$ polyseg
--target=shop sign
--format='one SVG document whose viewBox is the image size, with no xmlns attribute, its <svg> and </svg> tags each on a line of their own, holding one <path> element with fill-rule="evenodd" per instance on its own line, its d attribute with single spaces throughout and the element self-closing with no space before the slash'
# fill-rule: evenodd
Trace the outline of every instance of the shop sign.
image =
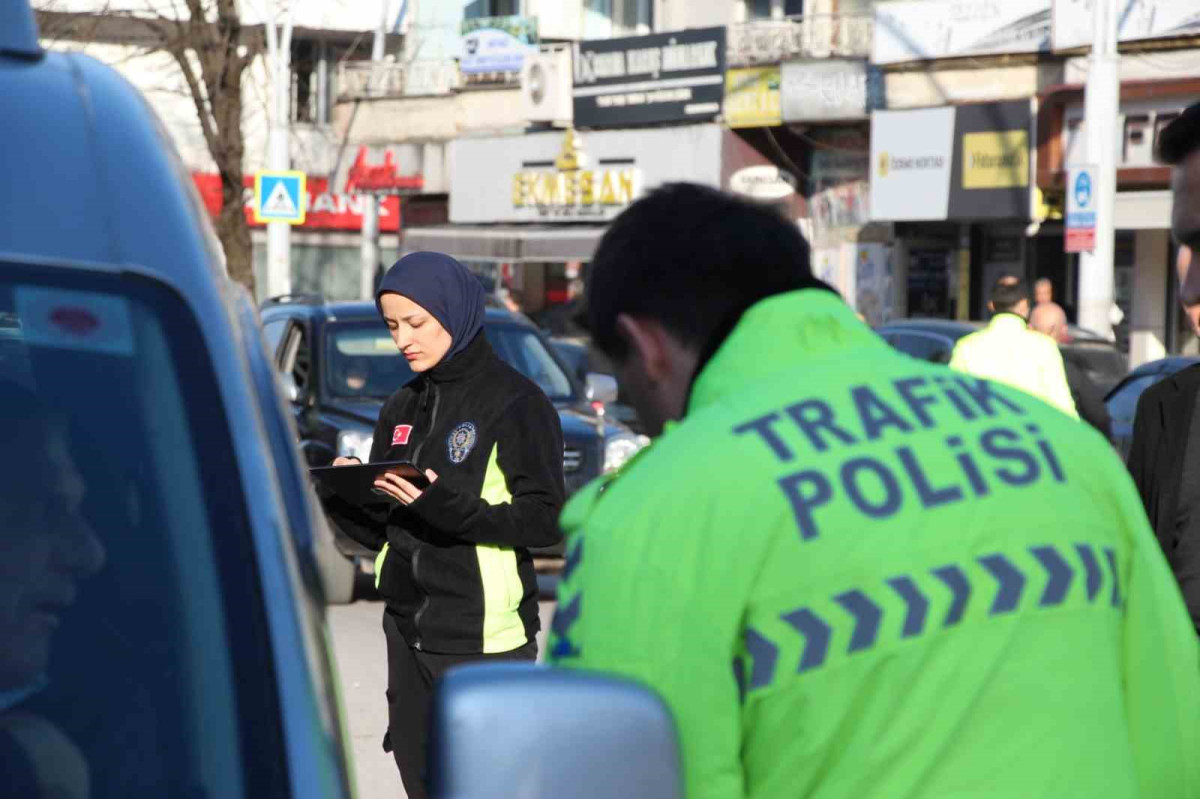
<svg viewBox="0 0 1200 799">
<path fill-rule="evenodd" d="M 957 106 L 955 110 L 955 155 L 951 180 L 949 219 L 991 218 L 1029 219 L 1031 211 L 1030 131 L 1032 124 L 1032 108 L 1029 100 Z"/>
<path fill-rule="evenodd" d="M 1118 42 L 1162 38 L 1189 37 L 1200 35 L 1200 16 L 1194 3 L 1183 0 L 1137 0 L 1137 2 L 1121 2 L 1118 17 Z M 1093 38 L 1093 8 L 1095 0 L 1055 0 L 1053 12 L 1053 45 L 1056 50 L 1090 46 Z"/>
<path fill-rule="evenodd" d="M 1049 51 L 1051 41 L 1051 0 L 905 0 L 878 4 L 875 8 L 875 29 L 872 62 L 878 65 L 977 55 L 1040 52 Z"/>
<path fill-rule="evenodd" d="M 569 128 L 564 137 L 561 152 L 549 167 L 525 169 L 513 174 L 512 201 L 515 210 L 532 209 L 542 216 L 587 218 L 609 216 L 614 209 L 618 210 L 630 205 L 638 195 L 640 186 L 640 172 L 632 163 L 615 166 L 601 166 L 590 168 L 580 135 Z"/>
<path fill-rule="evenodd" d="M 782 96 L 782 113 L 784 121 L 820 121 L 866 119 L 871 111 L 883 106 L 883 74 L 862 60 L 820 60 L 788 63 L 783 65 Z"/>
<path fill-rule="evenodd" d="M 467 19 L 462 22 L 462 56 L 460 60 L 460 70 L 465 75 L 475 75 L 491 73 L 519 73 L 527 57 L 537 52 L 538 28 L 536 19 L 518 16 L 504 16 Z"/>
<path fill-rule="evenodd" d="M 874 112 L 872 119 L 871 217 L 876 220 L 1028 219 L 1030 215 L 1030 134 L 1032 115 L 1030 100 L 906 111 Z"/>
<path fill-rule="evenodd" d="M 1069 168 L 1068 179 L 1065 248 L 1067 253 L 1090 251 L 1095 249 L 1096 229 L 1096 167 L 1092 165 L 1079 165 Z"/>
<path fill-rule="evenodd" d="M 756 200 L 771 201 L 784 199 L 796 193 L 796 181 L 795 177 L 773 165 L 759 165 L 742 168 L 730 175 L 729 186 L 731 191 Z"/>
<path fill-rule="evenodd" d="M 779 67 L 756 67 L 729 70 L 726 75 L 725 120 L 729 128 L 770 127 L 778 125 L 782 123 L 781 102 L 781 72 Z"/>
<path fill-rule="evenodd" d="M 955 109 L 950 107 L 909 111 L 878 111 L 872 117 L 871 150 L 870 213 L 873 220 L 943 220 L 947 218 L 950 190 L 950 174 L 952 165 Z"/>
<path fill-rule="evenodd" d="M 647 123 L 712 120 L 721 112 L 725 79 L 725 27 L 677 31 L 667 34 L 580 42 L 573 45 L 574 99 L 574 122 L 581 128 L 619 127 Z"/>
<path fill-rule="evenodd" d="M 336 230 L 357 231 L 362 229 L 362 220 L 366 205 L 371 200 L 369 196 L 330 191 L 327 178 L 309 177 L 306 182 L 305 221 L 296 227 L 297 230 Z M 214 218 L 219 215 L 222 205 L 222 189 L 220 175 L 208 173 L 192 173 L 193 180 L 206 208 Z M 400 201 L 397 196 L 380 198 L 379 224 L 381 232 L 397 232 L 400 228 Z M 254 177 L 248 174 L 244 179 L 243 203 L 247 224 L 256 227 L 262 226 L 254 220 Z"/>
<path fill-rule="evenodd" d="M 373 164 L 368 161 L 369 148 L 361 145 L 355 159 L 347 173 L 343 190 L 347 193 L 394 194 L 404 194 L 419 193 L 424 189 L 424 178 L 422 174 L 401 174 L 392 149 L 385 149 L 382 163 Z"/>
</svg>

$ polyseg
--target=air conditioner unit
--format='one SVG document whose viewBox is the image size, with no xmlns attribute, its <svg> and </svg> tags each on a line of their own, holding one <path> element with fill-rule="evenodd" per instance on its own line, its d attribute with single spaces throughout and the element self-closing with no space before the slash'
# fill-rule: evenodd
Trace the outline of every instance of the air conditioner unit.
<svg viewBox="0 0 1200 799">
<path fill-rule="evenodd" d="M 572 88 L 573 84 L 571 53 L 567 46 L 544 49 L 525 59 L 521 75 L 522 115 L 526 121 L 570 125 L 573 118 Z"/>
</svg>

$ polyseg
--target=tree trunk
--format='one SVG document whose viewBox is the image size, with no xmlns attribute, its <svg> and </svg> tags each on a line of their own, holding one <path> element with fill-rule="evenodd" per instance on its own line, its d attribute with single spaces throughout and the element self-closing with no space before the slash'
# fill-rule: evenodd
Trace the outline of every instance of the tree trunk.
<svg viewBox="0 0 1200 799">
<path fill-rule="evenodd" d="M 253 251 L 250 231 L 245 219 L 243 196 L 242 173 L 240 167 L 228 179 L 222 172 L 222 207 L 216 222 L 216 231 L 222 245 L 230 278 L 248 288 L 253 295 L 255 287 L 255 278 L 253 268 Z"/>
</svg>

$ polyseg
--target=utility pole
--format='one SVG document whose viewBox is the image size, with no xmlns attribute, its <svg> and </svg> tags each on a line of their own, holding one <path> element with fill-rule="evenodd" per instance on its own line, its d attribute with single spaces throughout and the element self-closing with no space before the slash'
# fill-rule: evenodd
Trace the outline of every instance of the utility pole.
<svg viewBox="0 0 1200 799">
<path fill-rule="evenodd" d="M 375 289 L 375 276 L 380 259 L 380 231 L 379 216 L 381 199 L 379 195 L 369 193 L 364 197 L 361 251 L 360 296 L 365 299 L 373 297 Z M 382 83 L 382 73 L 388 18 L 387 12 L 388 0 L 380 0 L 380 15 L 378 25 L 374 35 L 372 53 L 372 72 L 368 86 L 368 95 L 374 95 Z"/>
<path fill-rule="evenodd" d="M 1117 45 L 1118 27 L 1117 0 L 1093 0 L 1093 37 L 1085 95 L 1086 162 L 1096 165 L 1095 207 L 1095 247 L 1093 251 L 1080 253 L 1079 286 L 1079 325 L 1111 339 L 1114 303 L 1114 220 L 1116 185 L 1116 129 L 1113 122 L 1119 117 L 1119 66 Z"/>
<path fill-rule="evenodd" d="M 284 0 L 284 21 L 278 24 L 272 1 L 268 0 L 263 17 L 267 41 L 268 67 L 272 88 L 272 96 L 269 108 L 268 168 L 273 171 L 285 171 L 290 169 L 290 119 L 291 83 L 290 62 L 293 10 L 290 0 Z M 267 223 L 267 297 L 291 293 L 290 245 L 290 225 L 286 222 L 275 221 Z"/>
</svg>

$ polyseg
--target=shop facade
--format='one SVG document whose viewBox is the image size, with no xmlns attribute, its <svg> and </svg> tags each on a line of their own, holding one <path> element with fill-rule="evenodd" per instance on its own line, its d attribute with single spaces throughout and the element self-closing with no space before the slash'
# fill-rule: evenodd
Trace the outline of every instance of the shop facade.
<svg viewBox="0 0 1200 799">
<path fill-rule="evenodd" d="M 961 319 L 986 319 L 989 288 L 1005 273 L 1030 278 L 1037 255 L 1027 235 L 1032 220 L 1033 192 L 1031 162 L 1035 137 L 1031 99 L 898 111 L 875 111 L 871 119 L 870 210 L 872 220 L 894 224 L 896 269 L 904 306 L 902 315 Z"/>
<path fill-rule="evenodd" d="M 1156 162 L 1157 143 L 1163 129 L 1189 105 L 1200 100 L 1200 79 L 1140 80 L 1122 82 L 1119 113 L 1113 132 L 1121 137 L 1117 150 L 1117 192 L 1114 213 L 1115 240 L 1114 271 L 1115 303 L 1122 313 L 1121 322 L 1113 327 L 1117 343 L 1128 354 L 1131 367 L 1172 354 L 1197 354 L 1200 348 L 1179 310 L 1173 267 L 1178 250 L 1170 235 L 1171 207 L 1170 168 Z M 1068 303 L 1074 302 L 1080 257 L 1065 252 L 1061 215 L 1069 167 L 1084 164 L 1084 88 L 1080 85 L 1051 88 L 1040 96 L 1036 186 L 1047 202 L 1047 219 L 1041 225 L 1036 241 L 1040 256 L 1036 273 L 1054 280 L 1057 295 L 1060 282 Z"/>
</svg>

